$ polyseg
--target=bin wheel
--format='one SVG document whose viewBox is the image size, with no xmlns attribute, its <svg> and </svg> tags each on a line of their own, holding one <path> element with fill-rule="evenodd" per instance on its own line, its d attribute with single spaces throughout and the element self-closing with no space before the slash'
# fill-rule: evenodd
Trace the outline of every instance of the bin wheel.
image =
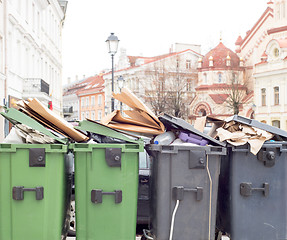
<svg viewBox="0 0 287 240">
<path fill-rule="evenodd" d="M 70 213 L 70 222 L 68 232 L 68 236 L 72 236 L 70 237 L 76 236 L 76 226 L 75 209 L 75 197 L 73 194 L 71 198 Z"/>
</svg>

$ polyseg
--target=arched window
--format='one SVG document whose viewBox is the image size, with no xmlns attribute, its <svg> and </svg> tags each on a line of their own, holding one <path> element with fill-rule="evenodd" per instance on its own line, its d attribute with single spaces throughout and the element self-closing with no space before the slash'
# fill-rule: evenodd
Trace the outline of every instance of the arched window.
<svg viewBox="0 0 287 240">
<path fill-rule="evenodd" d="M 204 109 L 200 109 L 198 113 L 199 116 L 206 116 L 207 115 L 205 110 Z"/>
</svg>

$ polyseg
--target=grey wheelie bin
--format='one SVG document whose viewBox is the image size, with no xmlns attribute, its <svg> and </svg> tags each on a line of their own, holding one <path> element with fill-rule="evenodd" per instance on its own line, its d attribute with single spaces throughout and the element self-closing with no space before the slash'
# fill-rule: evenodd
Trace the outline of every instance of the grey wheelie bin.
<svg viewBox="0 0 287 240">
<path fill-rule="evenodd" d="M 221 156 L 226 154 L 226 150 L 221 143 L 214 139 L 210 139 L 207 135 L 196 131 L 191 125 L 180 119 L 165 115 L 161 120 L 165 125 L 170 124 L 171 128 L 186 131 L 194 132 L 209 139 L 211 143 L 218 146 L 195 146 L 173 145 L 160 145 L 152 144 L 147 146 L 147 150 L 151 156 L 152 171 L 151 176 L 151 212 L 150 235 L 153 239 L 162 240 L 169 240 L 171 235 L 173 240 L 189 240 L 214 239 L 215 231 L 218 179 L 220 171 Z"/>
<path fill-rule="evenodd" d="M 239 147 L 229 146 L 227 157 L 222 160 L 222 166 L 220 177 L 217 226 L 219 230 L 229 233 L 232 240 L 253 240 L 257 239 L 264 240 L 279 240 L 287 239 L 287 189 L 286 185 L 287 171 L 287 142 L 273 140 L 264 143 L 261 149 L 256 156 L 251 153 L 248 145 L 244 145 Z M 275 134 L 275 138 L 286 140 L 287 136 L 286 132 L 281 130 L 253 120 L 235 117 L 234 120 L 240 122 L 263 129 Z"/>
</svg>

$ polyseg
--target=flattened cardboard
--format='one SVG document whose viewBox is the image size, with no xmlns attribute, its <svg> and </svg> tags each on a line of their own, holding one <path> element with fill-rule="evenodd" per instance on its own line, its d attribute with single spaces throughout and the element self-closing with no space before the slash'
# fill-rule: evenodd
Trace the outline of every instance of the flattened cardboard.
<svg viewBox="0 0 287 240">
<path fill-rule="evenodd" d="M 75 129 L 74 129 L 73 125 L 67 122 L 52 111 L 44 106 L 39 100 L 35 98 L 30 102 L 28 103 L 28 107 L 45 119 L 49 122 L 55 125 L 55 126 L 59 128 L 70 137 L 75 140 L 75 141 L 80 142 L 88 140 L 88 137 Z"/>
<path fill-rule="evenodd" d="M 101 123 L 109 127 L 125 131 L 129 131 L 137 133 L 142 133 L 156 135 L 163 133 L 165 130 L 164 126 L 153 112 L 138 98 L 131 92 L 127 88 L 123 88 L 120 94 L 115 94 L 113 92 L 113 97 L 118 100 L 132 108 L 134 110 L 129 110 L 124 112 L 130 117 L 125 117 L 117 110 L 106 116 L 102 119 Z"/>
</svg>

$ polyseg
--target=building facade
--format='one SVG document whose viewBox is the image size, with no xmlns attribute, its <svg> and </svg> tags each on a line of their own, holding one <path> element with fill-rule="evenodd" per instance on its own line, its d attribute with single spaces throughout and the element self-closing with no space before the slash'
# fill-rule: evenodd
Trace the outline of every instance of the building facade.
<svg viewBox="0 0 287 240">
<path fill-rule="evenodd" d="M 129 88 L 134 93 L 139 97 L 157 114 L 172 108 L 166 103 L 168 103 L 177 98 L 183 100 L 173 104 L 175 105 L 179 105 L 179 109 L 189 105 L 189 104 L 194 95 L 194 88 L 197 83 L 197 78 L 196 67 L 198 58 L 203 56 L 200 53 L 200 46 L 188 44 L 175 44 L 173 50 L 168 54 L 152 57 L 132 56 L 128 56 L 124 49 L 121 50 L 117 67 L 114 73 L 114 92 L 121 92 L 117 80 L 121 75 L 125 80 L 125 87 Z M 111 112 L 111 90 L 112 88 L 111 73 L 107 73 L 103 75 L 105 82 L 105 105 L 108 107 L 107 112 Z M 120 109 L 120 104 L 116 100 L 115 103 L 116 109 Z M 174 111 L 173 115 L 178 115 Z M 157 106 L 153 105 L 157 102 Z M 122 107 L 125 109 L 126 105 Z"/>
<path fill-rule="evenodd" d="M 12 107 L 17 99 L 24 99 L 36 97 L 46 105 L 48 106 L 48 102 L 52 100 L 53 106 L 53 110 L 60 115 L 62 111 L 62 66 L 61 43 L 62 29 L 67 5 L 67 1 L 47 0 L 27 0 L 25 1 L 3 0 L 0 3 L 0 16 L 1 20 L 0 33 L 0 49 L 4 52 L 1 54 L 0 69 L 1 74 L 0 79 L 0 83 L 3 87 L 1 99 L 5 99 L 6 105 Z"/>
<path fill-rule="evenodd" d="M 93 120 L 99 120 L 99 121 L 104 117 L 105 111 L 105 103 L 104 82 L 102 74 L 97 76 L 91 77 L 89 79 L 89 83 L 84 87 L 80 89 L 77 93 L 80 105 L 79 106 L 79 120 L 83 120 L 87 118 Z"/>
<path fill-rule="evenodd" d="M 238 114 L 249 117 L 252 115 L 252 104 L 250 101 L 253 95 L 252 91 L 248 89 L 247 81 L 243 59 L 238 57 L 236 53 L 229 49 L 221 42 L 217 46 L 206 54 L 203 58 L 198 60 L 198 84 L 196 88 L 196 96 L 192 101 L 190 105 L 190 114 L 189 118 L 193 120 L 200 116 L 211 116 L 223 119 L 234 114 Z"/>
<path fill-rule="evenodd" d="M 254 93 L 254 100 L 255 118 L 262 122 L 287 130 L 287 100 L 286 96 L 287 92 L 287 87 L 286 83 L 287 79 L 287 57 L 287 0 L 275 0 L 273 1 L 268 1 L 266 10 L 252 28 L 243 39 L 239 39 L 237 43 L 237 52 L 244 60 L 247 66 L 252 73 Z"/>
</svg>

